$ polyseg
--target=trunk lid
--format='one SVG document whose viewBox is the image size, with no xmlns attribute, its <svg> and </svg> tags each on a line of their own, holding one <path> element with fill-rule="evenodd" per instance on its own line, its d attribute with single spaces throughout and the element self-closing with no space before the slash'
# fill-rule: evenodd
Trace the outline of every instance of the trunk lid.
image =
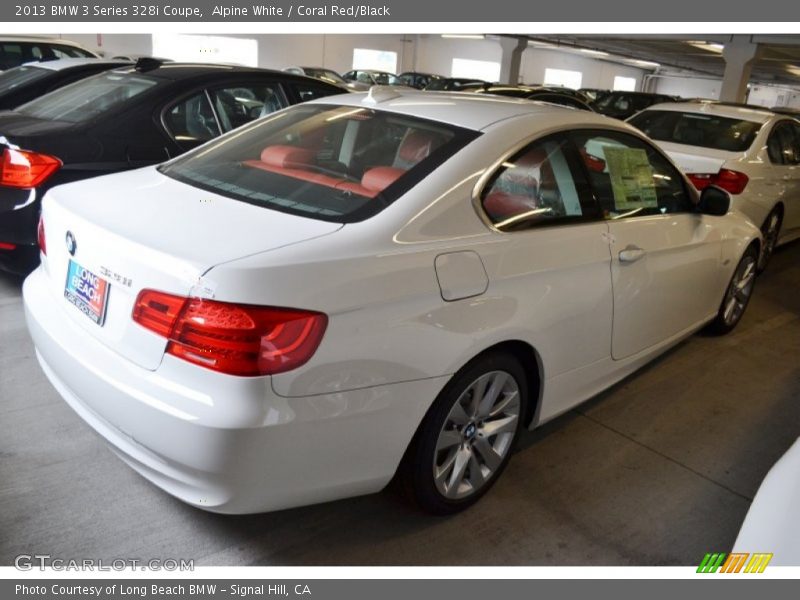
<svg viewBox="0 0 800 600">
<path fill-rule="evenodd" d="M 147 288 L 178 295 L 215 296 L 215 284 L 202 276 L 215 265 L 332 233 L 343 225 L 295 216 L 234 200 L 195 188 L 162 175 L 153 166 L 143 169 L 83 181 L 56 187 L 47 194 L 43 206 L 47 256 L 43 263 L 50 279 L 50 285 L 68 318 L 115 351 L 142 367 L 153 370 L 160 364 L 167 341 L 134 322 L 131 314 L 140 290 Z M 74 306 L 64 293 L 70 280 L 70 297 L 94 293 L 98 302 L 93 309 L 103 308 L 98 287 L 105 287 L 91 275 L 107 282 L 105 312 L 100 319 L 91 308 Z"/>
<path fill-rule="evenodd" d="M 717 173 L 726 162 L 739 158 L 741 153 L 660 141 L 655 142 L 663 149 L 684 173 Z"/>
</svg>

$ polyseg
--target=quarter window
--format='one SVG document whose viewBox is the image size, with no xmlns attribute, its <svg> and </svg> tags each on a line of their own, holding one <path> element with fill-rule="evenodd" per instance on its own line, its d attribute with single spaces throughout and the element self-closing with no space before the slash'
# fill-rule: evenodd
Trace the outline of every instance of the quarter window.
<svg viewBox="0 0 800 600">
<path fill-rule="evenodd" d="M 221 134 L 211 106 L 204 90 L 176 104 L 166 112 L 164 118 L 166 126 L 178 144 L 187 149 L 192 148 L 204 142 L 213 139 Z"/>
<path fill-rule="evenodd" d="M 287 106 L 278 83 L 273 84 L 240 85 L 210 90 L 210 94 L 223 132 L 227 132 L 260 117 L 266 116 Z"/>
<path fill-rule="evenodd" d="M 682 176 L 660 152 L 639 138 L 619 132 L 605 131 L 573 134 L 596 198 L 606 219 L 688 212 L 693 211 L 693 203 L 686 190 Z"/>
<path fill-rule="evenodd" d="M 583 205 L 580 182 L 575 181 L 569 158 L 569 143 L 566 138 L 557 136 L 536 142 L 505 162 L 484 188 L 481 199 L 484 210 L 497 229 L 510 231 L 529 228 L 535 226 L 581 220 L 594 215 L 593 207 Z"/>
</svg>

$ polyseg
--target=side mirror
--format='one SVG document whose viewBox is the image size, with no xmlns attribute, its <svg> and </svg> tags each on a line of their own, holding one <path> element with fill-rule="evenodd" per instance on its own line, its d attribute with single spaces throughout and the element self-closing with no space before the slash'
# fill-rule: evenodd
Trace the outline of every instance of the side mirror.
<svg viewBox="0 0 800 600">
<path fill-rule="evenodd" d="M 703 214 L 714 216 L 724 216 L 729 212 L 731 200 L 729 193 L 718 186 L 710 185 L 701 192 L 698 210 Z"/>
</svg>

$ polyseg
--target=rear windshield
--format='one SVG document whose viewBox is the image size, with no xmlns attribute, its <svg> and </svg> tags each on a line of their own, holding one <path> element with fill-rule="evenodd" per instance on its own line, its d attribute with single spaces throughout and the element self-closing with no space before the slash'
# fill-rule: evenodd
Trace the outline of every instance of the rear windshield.
<svg viewBox="0 0 800 600">
<path fill-rule="evenodd" d="M 30 66 L 20 66 L 0 73 L 0 94 L 7 93 L 26 84 L 42 79 L 46 78 L 52 71 L 42 68 Z"/>
<path fill-rule="evenodd" d="M 295 106 L 245 126 L 161 167 L 161 172 L 182 182 L 238 200 L 272 209 L 322 220 L 347 223 L 363 220 L 381 211 L 479 134 L 475 132 L 436 122 L 360 107 L 315 104 Z"/>
<path fill-rule="evenodd" d="M 26 115 L 43 119 L 64 121 L 75 123 L 87 121 L 129 100 L 156 85 L 158 80 L 138 75 L 113 72 L 100 74 L 77 82 L 54 91 L 17 108 L 16 111 Z"/>
<path fill-rule="evenodd" d="M 312 77 L 325 80 L 334 83 L 340 84 L 347 83 L 338 74 L 332 71 L 324 69 L 305 68 L 305 75 Z"/>
<path fill-rule="evenodd" d="M 739 152 L 747 150 L 753 142 L 761 127 L 761 123 L 707 114 L 690 112 L 651 110 L 647 110 L 636 115 L 627 121 L 655 140 L 726 151 Z"/>
</svg>

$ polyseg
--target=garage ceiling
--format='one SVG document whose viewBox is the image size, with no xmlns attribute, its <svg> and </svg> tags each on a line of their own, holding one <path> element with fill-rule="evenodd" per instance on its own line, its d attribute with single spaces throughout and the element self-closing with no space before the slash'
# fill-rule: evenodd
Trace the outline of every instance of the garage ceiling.
<svg viewBox="0 0 800 600">
<path fill-rule="evenodd" d="M 722 46 L 732 36 L 718 35 L 670 36 L 634 35 L 599 36 L 584 35 L 526 35 L 533 42 L 552 44 L 563 49 L 593 50 L 623 57 L 659 63 L 664 69 L 690 71 L 698 74 L 721 78 L 724 72 L 725 62 L 722 56 Z M 762 53 L 752 70 L 751 81 L 758 83 L 767 83 L 800 86 L 800 35 L 757 35 L 750 38 L 762 45 Z M 786 67 L 796 67 L 793 73 Z"/>
</svg>

